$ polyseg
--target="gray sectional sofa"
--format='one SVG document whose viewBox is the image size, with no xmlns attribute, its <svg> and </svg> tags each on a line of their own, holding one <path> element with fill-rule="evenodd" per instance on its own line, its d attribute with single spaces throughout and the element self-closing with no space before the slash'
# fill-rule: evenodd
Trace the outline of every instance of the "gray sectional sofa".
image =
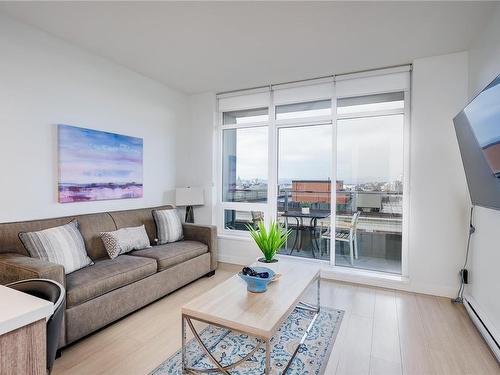
<svg viewBox="0 0 500 375">
<path fill-rule="evenodd" d="M 131 252 L 110 260 L 100 237 L 100 233 L 144 224 L 150 241 L 154 246 L 156 235 L 156 228 L 152 213 L 154 209 L 172 208 L 169 206 L 91 214 L 31 221 L 0 224 L 0 283 L 5 284 L 14 281 L 31 278 L 46 278 L 55 280 L 65 286 L 67 293 L 63 327 L 59 347 L 63 347 L 152 302 L 201 277 L 213 275 L 217 266 L 217 240 L 215 227 L 190 224 L 183 224 L 184 240 Z M 78 220 L 87 251 L 94 264 L 66 275 L 63 266 L 30 257 L 18 237 L 19 232 L 36 231 L 65 224 L 74 219 Z"/>
</svg>

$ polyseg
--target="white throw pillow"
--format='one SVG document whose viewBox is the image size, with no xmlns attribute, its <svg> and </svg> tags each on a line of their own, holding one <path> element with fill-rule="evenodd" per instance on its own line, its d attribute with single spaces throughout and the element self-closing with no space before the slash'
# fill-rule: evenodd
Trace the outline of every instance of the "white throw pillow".
<svg viewBox="0 0 500 375">
<path fill-rule="evenodd" d="M 66 275 L 72 272 L 85 267 L 93 263 L 87 254 L 83 238 L 79 230 L 78 220 L 74 220 L 65 225 L 34 232 L 23 232 L 19 233 L 19 237 L 31 257 L 38 258 L 50 262 L 59 264 L 63 266 Z"/>
<path fill-rule="evenodd" d="M 157 232 L 158 244 L 163 244 L 177 241 L 182 240 L 183 236 L 183 232 L 182 225 L 181 221 L 175 209 L 167 209 L 163 210 L 153 210 L 153 216 L 156 224 Z"/>
<path fill-rule="evenodd" d="M 135 250 L 139 250 L 151 247 L 149 239 L 144 225 L 136 227 L 131 227 L 119 229 L 111 232 L 102 232 L 100 235 L 106 250 L 110 258 L 113 259 L 122 254 Z"/>
</svg>

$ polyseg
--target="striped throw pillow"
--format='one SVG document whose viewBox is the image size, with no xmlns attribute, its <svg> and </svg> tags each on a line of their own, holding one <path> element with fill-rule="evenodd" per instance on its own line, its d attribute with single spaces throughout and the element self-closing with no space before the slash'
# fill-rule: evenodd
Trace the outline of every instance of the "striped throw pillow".
<svg viewBox="0 0 500 375">
<path fill-rule="evenodd" d="M 100 235 L 106 250 L 110 258 L 113 259 L 122 254 L 135 250 L 139 250 L 151 247 L 149 239 L 144 226 L 123 228 L 110 232 L 102 232 Z"/>
<path fill-rule="evenodd" d="M 162 244 L 179 241 L 183 238 L 182 224 L 176 210 L 174 209 L 167 209 L 163 210 L 153 210 L 153 216 L 156 224 L 157 232 L 158 244 Z"/>
<path fill-rule="evenodd" d="M 23 232 L 19 233 L 19 237 L 31 257 L 38 258 L 50 262 L 59 264 L 63 266 L 66 274 L 67 274 L 87 266 L 93 263 L 87 254 L 83 238 L 79 230 L 78 221 L 74 220 L 65 225 L 34 232 Z"/>
</svg>

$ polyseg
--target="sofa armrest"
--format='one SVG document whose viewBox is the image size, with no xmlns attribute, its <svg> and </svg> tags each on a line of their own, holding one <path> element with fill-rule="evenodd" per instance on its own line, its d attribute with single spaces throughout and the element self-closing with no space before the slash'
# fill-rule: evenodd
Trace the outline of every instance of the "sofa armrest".
<svg viewBox="0 0 500 375">
<path fill-rule="evenodd" d="M 33 258 L 16 253 L 2 253 L 0 256 L 0 284 L 5 284 L 20 280 L 34 278 L 44 278 L 56 281 L 65 287 L 65 276 L 64 267 L 61 265 L 45 261 L 37 258 Z"/>
<path fill-rule="evenodd" d="M 201 225 L 185 223 L 183 225 L 183 234 L 185 240 L 192 240 L 201 242 L 207 245 L 210 253 L 211 253 L 211 272 L 217 268 L 218 260 L 217 232 L 216 226 L 210 225 Z"/>
</svg>

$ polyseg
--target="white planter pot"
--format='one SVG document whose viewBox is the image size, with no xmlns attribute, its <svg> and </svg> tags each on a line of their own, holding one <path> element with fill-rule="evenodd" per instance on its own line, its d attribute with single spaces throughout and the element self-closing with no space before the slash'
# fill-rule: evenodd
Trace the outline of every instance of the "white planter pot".
<svg viewBox="0 0 500 375">
<path fill-rule="evenodd" d="M 276 262 L 270 263 L 262 262 L 258 260 L 262 258 L 263 257 L 258 257 L 256 262 L 255 265 L 272 269 L 274 272 L 279 273 L 280 265 L 279 255 L 277 253 L 273 259 L 276 259 Z"/>
</svg>

